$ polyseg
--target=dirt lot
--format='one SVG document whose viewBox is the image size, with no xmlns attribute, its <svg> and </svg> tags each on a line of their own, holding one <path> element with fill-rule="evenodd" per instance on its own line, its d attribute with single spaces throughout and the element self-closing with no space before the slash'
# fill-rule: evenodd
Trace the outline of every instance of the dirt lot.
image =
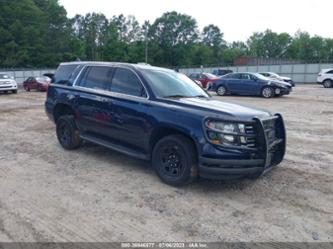
<svg viewBox="0 0 333 249">
<path fill-rule="evenodd" d="M 285 159 L 279 167 L 255 181 L 249 180 L 230 182 L 221 182 L 202 180 L 184 188 L 175 188 L 162 184 L 148 164 L 95 145 L 87 145 L 73 152 L 63 150 L 56 140 L 54 124 L 46 118 L 43 107 L 45 93 L 32 92 L 28 93 L 20 91 L 18 95 L 0 94 L 0 241 L 201 241 L 333 241 L 333 89 L 325 89 L 318 85 L 296 86 L 291 96 L 267 100 L 262 98 L 236 97 L 215 97 L 237 103 L 245 103 L 282 113 L 285 119 L 288 135 L 288 147 Z"/>
</svg>

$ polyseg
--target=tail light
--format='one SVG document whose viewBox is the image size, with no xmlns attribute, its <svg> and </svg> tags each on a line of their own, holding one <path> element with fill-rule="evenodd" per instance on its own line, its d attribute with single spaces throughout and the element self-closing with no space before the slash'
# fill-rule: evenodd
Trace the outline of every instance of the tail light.
<svg viewBox="0 0 333 249">
<path fill-rule="evenodd" d="M 322 76 L 319 72 L 318 77 Z"/>
</svg>

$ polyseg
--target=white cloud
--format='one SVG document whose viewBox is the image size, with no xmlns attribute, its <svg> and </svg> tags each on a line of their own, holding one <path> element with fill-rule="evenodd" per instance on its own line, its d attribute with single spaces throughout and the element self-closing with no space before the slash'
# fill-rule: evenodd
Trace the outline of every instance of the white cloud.
<svg viewBox="0 0 333 249">
<path fill-rule="evenodd" d="M 165 12 L 174 10 L 178 12 L 190 15 L 196 19 L 200 29 L 209 24 L 214 24 L 220 27 L 227 41 L 241 40 L 244 41 L 255 31 L 263 31 L 266 29 L 270 29 L 276 32 L 286 32 L 293 34 L 298 30 L 308 31 L 312 35 L 319 35 L 325 37 L 333 37 L 332 19 L 333 13 L 333 0 L 243 0 L 207 0 L 203 1 L 177 0 L 95 0 L 91 1 L 73 0 L 60 0 L 60 4 L 64 6 L 68 12 L 68 16 L 72 17 L 76 14 L 84 15 L 89 12 L 99 12 L 104 14 L 109 18 L 115 15 L 123 14 L 126 15 L 134 15 L 142 24 L 144 20 L 153 21 Z"/>
</svg>

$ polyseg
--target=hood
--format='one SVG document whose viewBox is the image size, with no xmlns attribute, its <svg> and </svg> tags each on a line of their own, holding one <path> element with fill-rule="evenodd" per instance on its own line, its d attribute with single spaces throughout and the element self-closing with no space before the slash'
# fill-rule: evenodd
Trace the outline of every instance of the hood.
<svg viewBox="0 0 333 249">
<path fill-rule="evenodd" d="M 216 100 L 212 98 L 182 98 L 173 100 L 183 104 L 198 108 L 202 108 L 202 111 L 208 112 L 210 111 L 214 112 L 215 115 L 218 114 L 224 115 L 236 120 L 252 120 L 254 117 L 261 118 L 272 116 L 270 112 L 263 110 L 258 109 L 247 106 Z"/>
<path fill-rule="evenodd" d="M 0 82 L 4 83 L 3 82 L 14 84 L 12 83 L 16 83 L 16 81 L 12 79 L 0 79 Z"/>
<path fill-rule="evenodd" d="M 292 85 L 291 84 L 281 80 L 271 80 L 270 83 L 273 84 L 274 84 L 274 83 L 278 85 L 282 85 L 286 87 L 292 87 Z"/>
<path fill-rule="evenodd" d="M 286 80 L 291 80 L 291 78 L 289 77 L 280 76 L 281 79 Z"/>
</svg>

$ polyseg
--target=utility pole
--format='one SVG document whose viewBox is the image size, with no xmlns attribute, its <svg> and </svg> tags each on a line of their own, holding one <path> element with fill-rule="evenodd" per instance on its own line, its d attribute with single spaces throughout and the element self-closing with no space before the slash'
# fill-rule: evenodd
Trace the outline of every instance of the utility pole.
<svg viewBox="0 0 333 249">
<path fill-rule="evenodd" d="M 145 63 L 148 63 L 148 33 L 149 25 L 149 21 L 145 21 L 144 25 L 145 27 Z"/>
</svg>

